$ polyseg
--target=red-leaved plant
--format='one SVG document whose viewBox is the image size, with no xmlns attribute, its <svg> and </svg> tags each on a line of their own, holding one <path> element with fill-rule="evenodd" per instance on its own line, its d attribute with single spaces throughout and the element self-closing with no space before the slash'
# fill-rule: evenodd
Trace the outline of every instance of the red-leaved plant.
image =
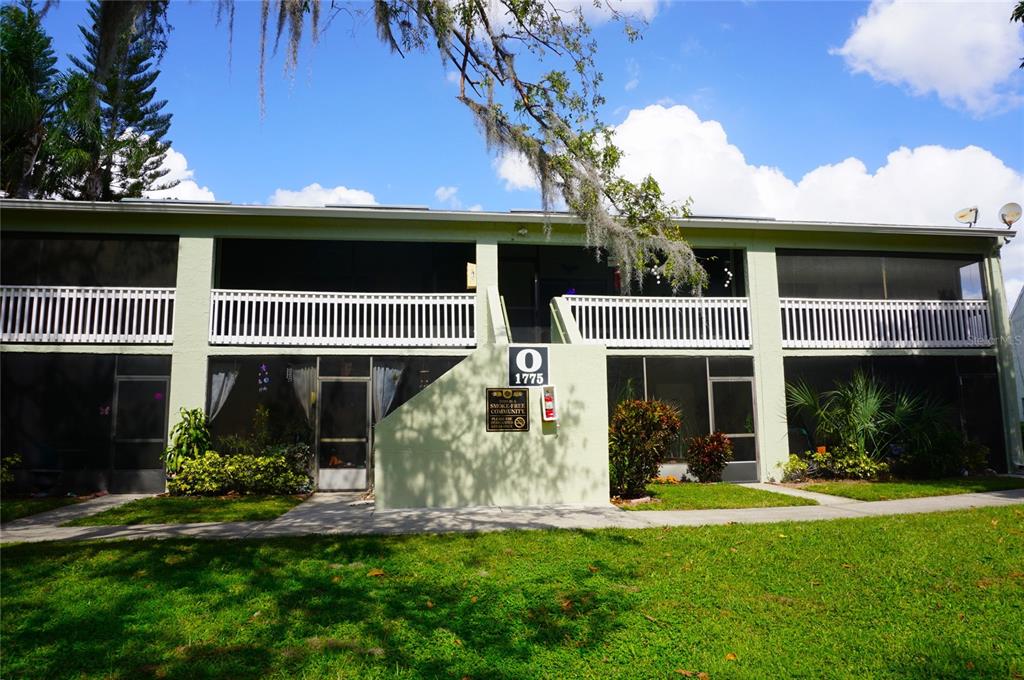
<svg viewBox="0 0 1024 680">
<path fill-rule="evenodd" d="M 609 431 L 609 454 L 611 494 L 623 498 L 636 498 L 645 494 L 647 484 L 656 476 L 670 446 L 677 436 L 682 425 L 679 410 L 667 403 L 655 400 L 624 400 L 617 405 L 612 415 Z"/>
<path fill-rule="evenodd" d="M 733 458 L 733 446 L 731 441 L 724 433 L 716 432 L 708 435 L 692 437 L 688 442 L 684 458 L 688 466 L 689 472 L 701 482 L 720 482 L 726 464 Z"/>
</svg>

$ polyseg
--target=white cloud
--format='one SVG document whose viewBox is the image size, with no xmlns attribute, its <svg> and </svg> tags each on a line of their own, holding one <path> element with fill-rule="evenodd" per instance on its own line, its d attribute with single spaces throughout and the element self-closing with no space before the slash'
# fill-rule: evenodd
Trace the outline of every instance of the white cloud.
<svg viewBox="0 0 1024 680">
<path fill-rule="evenodd" d="M 174 188 L 164 190 L 145 192 L 146 198 L 210 201 L 215 201 L 214 192 L 205 186 L 200 186 L 193 178 L 194 170 L 188 167 L 188 162 L 184 154 L 172 148 L 168 149 L 162 167 L 170 171 L 162 178 L 163 182 L 178 180 L 179 182 Z"/>
<path fill-rule="evenodd" d="M 483 208 L 482 204 L 473 204 L 466 209 L 469 211 L 476 212 L 483 211 Z"/>
<path fill-rule="evenodd" d="M 994 113 L 1020 104 L 1024 99 L 1014 84 L 1019 61 L 1024 53 L 1024 27 L 1009 21 L 1011 2 L 910 2 L 887 0 L 873 0 L 866 14 L 857 20 L 852 33 L 841 48 L 833 49 L 830 53 L 842 56 L 854 73 L 865 73 L 878 81 L 906 87 L 916 96 L 935 92 L 946 105 L 963 108 L 975 115 Z"/>
<path fill-rule="evenodd" d="M 523 154 L 516 152 L 506 152 L 494 160 L 493 165 L 499 177 L 505 181 L 505 189 L 510 191 L 517 190 L 539 190 L 539 183 L 536 176 L 527 159 Z"/>
<path fill-rule="evenodd" d="M 815 168 L 797 180 L 788 178 L 778 167 L 750 165 L 739 148 L 730 143 L 720 122 L 700 119 L 696 113 L 684 105 L 668 107 L 656 105 L 630 112 L 624 122 L 615 128 L 615 140 L 624 153 L 622 172 L 633 181 L 652 173 L 670 200 L 681 202 L 692 196 L 694 214 L 774 217 L 780 219 L 938 225 L 955 225 L 952 215 L 963 207 L 977 205 L 981 207 L 979 226 L 1000 227 L 997 211 L 1007 201 L 1024 202 L 1024 174 L 1011 168 L 990 152 L 974 145 L 955 150 L 935 145 L 896 149 L 887 156 L 886 163 L 872 172 L 856 157 Z M 1002 262 L 1008 297 L 1012 301 L 1024 285 L 1024 236 L 1018 237 L 1004 249 Z M 536 181 L 524 159 L 505 157 L 494 164 L 507 189 L 536 188 Z"/>
<path fill-rule="evenodd" d="M 457 196 L 458 187 L 454 186 L 440 186 L 435 191 L 435 197 L 437 201 L 444 204 L 448 204 L 452 207 L 458 208 L 461 204 Z"/>
<path fill-rule="evenodd" d="M 321 206 L 329 204 L 350 205 L 375 205 L 377 201 L 372 193 L 357 189 L 351 189 L 341 185 L 331 188 L 324 187 L 317 183 L 313 183 L 297 191 L 279 188 L 268 198 L 268 204 L 284 206 Z"/>
<path fill-rule="evenodd" d="M 625 154 L 621 168 L 626 176 L 635 180 L 652 173 L 671 200 L 682 201 L 692 195 L 694 214 L 747 215 L 799 220 L 870 222 L 893 224 L 954 225 L 953 212 L 970 205 L 980 205 L 980 226 L 1000 227 L 997 211 L 1007 201 L 1024 202 L 1024 174 L 1011 168 L 989 151 L 972 145 L 957 150 L 934 145 L 897 149 L 888 155 L 885 164 L 872 173 L 860 159 L 851 157 L 834 164 L 819 166 L 794 182 L 776 167 L 749 165 L 740 149 L 729 142 L 724 129 L 716 120 L 703 121 L 690 109 L 682 105 L 669 108 L 654 106 L 632 111 L 616 129 L 614 138 Z M 1019 237 L 1004 250 L 1002 262 L 1008 297 L 1013 300 L 1024 284 L 1024 237 Z"/>
</svg>

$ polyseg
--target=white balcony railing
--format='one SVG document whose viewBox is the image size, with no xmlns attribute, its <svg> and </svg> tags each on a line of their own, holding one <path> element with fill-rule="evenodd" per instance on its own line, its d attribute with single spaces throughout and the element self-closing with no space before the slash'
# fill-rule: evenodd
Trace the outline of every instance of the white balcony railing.
<svg viewBox="0 0 1024 680">
<path fill-rule="evenodd" d="M 416 347 L 475 347 L 475 294 L 383 294 L 236 290 L 214 289 L 211 297 L 210 344 L 242 345 Z"/>
<path fill-rule="evenodd" d="M 0 287 L 0 339 L 4 342 L 152 344 L 171 343 L 172 337 L 175 292 L 174 288 L 34 286 L 11 285 Z"/>
<path fill-rule="evenodd" d="M 603 344 L 610 347 L 727 348 L 749 348 L 751 344 L 748 298 L 715 298 L 637 297 L 603 296 L 573 296 L 565 296 L 584 341 L 593 344 Z"/>
<path fill-rule="evenodd" d="M 863 300 L 782 298 L 783 348 L 946 348 L 985 347 L 993 345 L 993 335 L 988 302 L 984 300 L 935 301 L 913 300 Z"/>
</svg>

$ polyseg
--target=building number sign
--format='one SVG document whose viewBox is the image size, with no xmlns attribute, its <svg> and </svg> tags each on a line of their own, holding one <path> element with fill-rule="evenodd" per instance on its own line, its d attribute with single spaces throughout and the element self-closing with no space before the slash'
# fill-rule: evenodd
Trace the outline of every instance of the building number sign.
<svg viewBox="0 0 1024 680">
<path fill-rule="evenodd" d="M 509 374 L 508 385 L 512 387 L 531 386 L 544 386 L 550 383 L 548 356 L 548 348 L 542 346 L 538 347 L 530 346 L 510 346 L 508 356 Z"/>
</svg>

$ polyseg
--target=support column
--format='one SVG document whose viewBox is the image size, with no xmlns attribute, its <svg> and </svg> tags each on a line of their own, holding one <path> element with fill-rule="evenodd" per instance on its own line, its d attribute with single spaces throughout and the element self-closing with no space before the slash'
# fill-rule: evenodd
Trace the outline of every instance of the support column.
<svg viewBox="0 0 1024 680">
<path fill-rule="evenodd" d="M 195 237 L 183 236 L 179 239 L 171 370 L 171 381 L 169 393 L 169 428 L 179 420 L 179 408 L 206 408 L 207 359 L 209 352 L 209 319 L 211 292 L 213 280 L 215 239 L 211 237 Z"/>
<path fill-rule="evenodd" d="M 1001 408 L 1008 468 L 1010 472 L 1019 471 L 1024 465 L 1024 454 L 1017 407 L 1019 396 L 1017 391 L 1013 349 L 1014 336 L 1009 317 L 1009 309 L 1006 297 L 1000 259 L 997 253 L 984 259 L 989 292 L 989 301 L 993 332 L 995 339 L 997 375 L 1000 388 Z"/>
<path fill-rule="evenodd" d="M 782 347 L 782 329 L 775 250 L 770 244 L 756 243 L 747 249 L 747 264 L 750 305 L 752 347 L 754 352 L 755 392 L 755 416 L 757 420 L 759 475 L 760 481 L 779 480 L 782 473 L 780 465 L 788 460 L 788 426 L 786 416 L 785 378 Z"/>
<path fill-rule="evenodd" d="M 496 242 L 478 241 L 476 245 L 476 273 L 477 279 L 476 294 L 475 323 L 476 337 L 478 346 L 495 342 L 489 321 L 489 311 L 487 293 L 489 287 L 498 288 L 498 246 Z"/>
</svg>

